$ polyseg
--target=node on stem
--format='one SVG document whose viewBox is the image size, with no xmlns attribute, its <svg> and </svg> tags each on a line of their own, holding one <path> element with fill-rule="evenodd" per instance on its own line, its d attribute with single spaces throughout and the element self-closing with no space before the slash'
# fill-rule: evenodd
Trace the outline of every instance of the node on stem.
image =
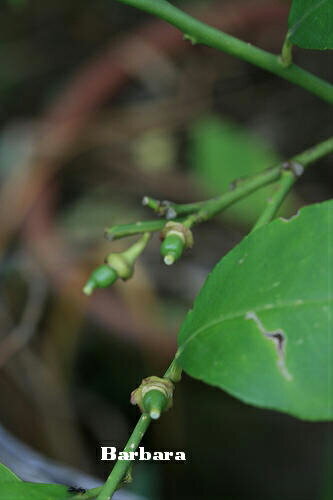
<svg viewBox="0 0 333 500">
<path fill-rule="evenodd" d="M 161 245 L 160 251 L 166 265 L 171 265 L 181 257 L 185 249 L 192 247 L 193 243 L 193 236 L 191 230 L 182 224 L 175 222 L 168 222 L 165 226 L 162 235 L 163 241 Z"/>
<path fill-rule="evenodd" d="M 174 384 L 169 379 L 152 376 L 142 380 L 141 385 L 131 393 L 131 404 L 138 405 L 142 412 L 143 413 L 147 413 L 151 418 L 156 420 L 160 417 L 161 413 L 167 410 L 172 406 L 173 398 Z"/>
</svg>

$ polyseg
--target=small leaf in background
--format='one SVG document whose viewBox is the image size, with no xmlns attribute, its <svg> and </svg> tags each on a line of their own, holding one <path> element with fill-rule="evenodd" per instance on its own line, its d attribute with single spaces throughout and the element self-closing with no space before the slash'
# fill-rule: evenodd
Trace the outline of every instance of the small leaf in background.
<svg viewBox="0 0 333 500">
<path fill-rule="evenodd" d="M 177 150 L 176 142 L 174 136 L 169 131 L 155 128 L 155 129 L 147 131 L 140 135 L 133 144 L 132 149 L 133 162 L 142 170 L 148 173 L 155 171 L 167 171 L 171 169 L 176 162 Z"/>
<path fill-rule="evenodd" d="M 195 122 L 189 131 L 189 157 L 190 163 L 194 168 L 197 178 L 207 191 L 207 196 L 217 195 L 227 190 L 232 182 L 239 178 L 255 175 L 261 171 L 279 163 L 280 159 L 261 139 L 252 136 L 249 132 L 234 124 L 222 120 L 217 116 L 212 115 Z M 274 187 L 268 185 L 232 206 L 222 213 L 222 217 L 250 226 L 256 221 L 264 207 Z M 290 197 L 285 206 L 288 213 L 292 212 L 293 203 Z"/>
<path fill-rule="evenodd" d="M 333 49 L 333 4 L 332 0 L 293 0 L 289 16 L 288 23 L 289 28 L 288 37 L 292 43 L 306 49 Z"/>
<path fill-rule="evenodd" d="M 21 8 L 26 6 L 27 4 L 27 0 L 7 0 L 8 4 L 13 7 L 16 8 Z"/>
<path fill-rule="evenodd" d="M 17 476 L 8 468 L 3 464 L 0 464 L 0 483 L 19 482 L 22 480 Z"/>
<path fill-rule="evenodd" d="M 333 200 L 303 208 L 300 213 L 288 221 L 279 219 L 253 232 L 220 261 L 208 278 L 197 298 L 181 329 L 179 337 L 179 361 L 188 374 L 205 382 L 223 389 L 242 400 L 257 406 L 280 410 L 308 420 L 333 420 L 333 352 L 332 304 L 333 300 L 332 273 L 333 251 Z"/>
</svg>

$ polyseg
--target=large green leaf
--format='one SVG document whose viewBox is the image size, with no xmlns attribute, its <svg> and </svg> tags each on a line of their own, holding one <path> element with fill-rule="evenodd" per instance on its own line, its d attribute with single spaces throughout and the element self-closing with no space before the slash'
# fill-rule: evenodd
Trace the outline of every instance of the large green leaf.
<svg viewBox="0 0 333 500">
<path fill-rule="evenodd" d="M 6 482 L 6 483 L 11 482 L 20 482 L 21 480 L 12 471 L 3 464 L 0 463 L 0 484 Z"/>
<path fill-rule="evenodd" d="M 0 487 L 0 496 L 1 500 L 72 500 L 79 497 L 78 495 L 68 492 L 68 488 L 65 486 L 53 484 L 46 484 L 23 482 L 1 482 Z"/>
<path fill-rule="evenodd" d="M 289 28 L 289 38 L 294 44 L 307 49 L 333 49 L 333 0 L 293 0 L 288 20 Z"/>
<path fill-rule="evenodd" d="M 305 419 L 316 420 L 333 419 L 333 334 L 332 321 L 333 287 L 332 273 L 333 253 L 333 201 L 305 207 L 300 213 L 289 220 L 278 219 L 252 233 L 220 261 L 210 275 L 195 302 L 194 308 L 187 316 L 179 335 L 179 361 L 187 373 L 208 383 L 222 388 L 244 401 L 259 406 L 283 411 Z"/>
<path fill-rule="evenodd" d="M 189 130 L 189 151 L 190 163 L 194 167 L 195 173 L 201 184 L 207 192 L 207 196 L 220 194 L 228 189 L 231 183 L 240 178 L 253 175 L 279 162 L 279 158 L 265 142 L 239 126 L 223 120 L 216 115 L 209 115 L 195 122 Z M 272 185 L 258 191 L 224 211 L 222 216 L 233 221 L 238 221 L 249 226 L 253 224 L 263 209 L 272 191 Z M 291 197 L 288 203 L 289 214 L 293 205 Z"/>
</svg>

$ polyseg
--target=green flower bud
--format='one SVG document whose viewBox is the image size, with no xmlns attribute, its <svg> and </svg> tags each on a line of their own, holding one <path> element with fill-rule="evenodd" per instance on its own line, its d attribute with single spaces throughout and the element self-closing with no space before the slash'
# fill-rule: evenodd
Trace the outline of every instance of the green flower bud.
<svg viewBox="0 0 333 500">
<path fill-rule="evenodd" d="M 167 410 L 172 406 L 174 385 L 169 379 L 152 376 L 142 380 L 142 382 L 140 386 L 131 393 L 131 403 L 138 405 L 143 413 L 148 413 L 152 419 L 158 419 L 161 413 Z"/>
<path fill-rule="evenodd" d="M 151 236 L 149 233 L 144 233 L 138 241 L 131 246 L 125 251 L 121 253 L 112 253 L 108 255 L 106 259 L 106 263 L 110 266 L 115 269 L 118 275 L 121 279 L 126 280 L 133 276 L 135 263 L 137 259 L 141 254 L 144 250 Z"/>
<path fill-rule="evenodd" d="M 83 292 L 87 295 L 91 295 L 95 288 L 104 288 L 109 286 L 113 284 L 117 280 L 118 276 L 117 272 L 112 268 L 107 265 L 102 265 L 94 270 L 90 276 L 83 289 Z"/>
<path fill-rule="evenodd" d="M 163 411 L 167 408 L 168 400 L 165 394 L 159 390 L 155 389 L 151 389 L 144 395 L 143 399 L 142 404 L 144 411 L 149 414 L 152 419 L 158 419 Z"/>
<path fill-rule="evenodd" d="M 125 251 L 121 253 L 112 253 L 107 256 L 105 260 L 105 264 L 94 270 L 83 289 L 83 292 L 87 295 L 91 295 L 95 288 L 103 288 L 111 285 L 119 278 L 126 280 L 133 276 L 135 261 L 144 250 L 150 238 L 150 233 L 144 233 L 139 240 Z"/>
<path fill-rule="evenodd" d="M 191 230 L 182 224 L 177 222 L 172 221 L 166 224 L 162 233 L 163 241 L 160 248 L 161 254 L 164 259 L 165 264 L 170 265 L 172 264 L 181 257 L 185 249 L 191 247 L 193 244 L 193 238 Z"/>
<path fill-rule="evenodd" d="M 164 259 L 165 264 L 170 265 L 172 264 L 181 257 L 185 248 L 185 240 L 182 234 L 176 232 L 167 235 L 163 241 L 160 250 L 161 254 Z"/>
<path fill-rule="evenodd" d="M 105 260 L 108 266 L 116 270 L 119 277 L 124 280 L 131 278 L 134 272 L 134 263 L 129 260 L 124 253 L 112 253 L 107 256 Z"/>
</svg>

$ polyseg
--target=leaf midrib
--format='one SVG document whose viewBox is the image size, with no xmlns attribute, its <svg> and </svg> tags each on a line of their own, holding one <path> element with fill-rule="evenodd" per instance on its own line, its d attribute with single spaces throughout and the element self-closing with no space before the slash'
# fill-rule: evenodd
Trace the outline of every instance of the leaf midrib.
<svg viewBox="0 0 333 500">
<path fill-rule="evenodd" d="M 246 314 L 250 311 L 256 313 L 274 311 L 278 309 L 291 308 L 306 306 L 313 304 L 327 304 L 331 302 L 333 303 L 333 297 L 327 299 L 309 300 L 305 300 L 301 299 L 302 303 L 297 301 L 281 303 L 273 307 L 267 307 L 271 304 L 266 304 L 258 308 L 250 307 L 243 311 L 223 316 L 203 326 L 197 330 L 181 344 L 177 353 L 179 356 L 187 344 L 204 331 L 209 329 L 219 324 L 229 320 L 236 319 L 243 317 L 245 318 Z"/>
</svg>

